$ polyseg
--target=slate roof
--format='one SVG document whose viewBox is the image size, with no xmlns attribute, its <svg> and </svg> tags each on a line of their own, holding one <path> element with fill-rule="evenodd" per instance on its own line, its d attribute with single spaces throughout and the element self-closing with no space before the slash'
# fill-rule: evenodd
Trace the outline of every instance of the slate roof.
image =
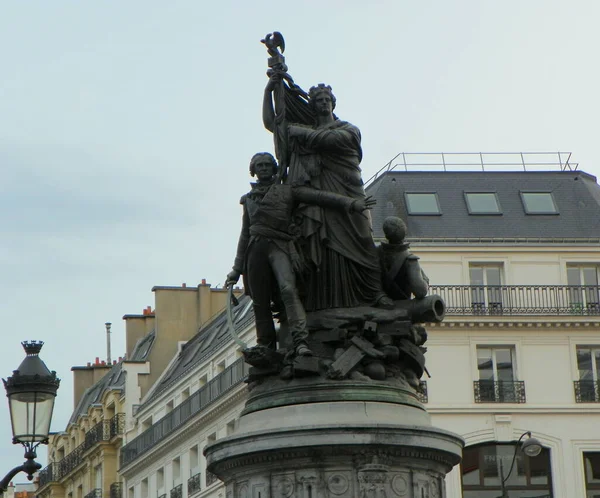
<svg viewBox="0 0 600 498">
<path fill-rule="evenodd" d="M 600 188 L 595 177 L 582 171 L 565 171 L 443 172 L 391 171 L 384 174 L 367 187 L 367 194 L 375 197 L 377 204 L 372 211 L 374 234 L 376 240 L 383 240 L 382 223 L 387 216 L 399 216 L 407 222 L 409 240 L 416 240 L 495 239 L 549 242 L 573 242 L 591 243 L 600 241 Z M 559 215 L 526 215 L 519 191 L 551 191 L 558 209 Z M 441 216 L 408 215 L 405 197 L 405 192 L 437 192 L 442 212 Z M 503 215 L 469 215 L 464 196 L 465 192 L 496 192 Z"/>
<path fill-rule="evenodd" d="M 224 311 L 219 314 L 184 345 L 177 358 L 164 373 L 156 385 L 151 394 L 142 404 L 139 409 L 142 410 L 162 393 L 197 365 L 205 361 L 226 344 L 233 342 L 227 324 L 226 312 Z M 233 308 L 233 320 L 235 329 L 240 332 L 249 326 L 254 320 L 250 297 L 245 295 L 239 299 L 239 305 Z"/>
<path fill-rule="evenodd" d="M 122 370 L 123 361 L 119 361 L 96 383 L 85 391 L 79 402 L 75 408 L 69 420 L 68 425 L 76 423 L 79 416 L 86 415 L 90 406 L 101 402 L 103 394 L 110 389 L 120 389 L 124 391 L 126 373 Z M 127 358 L 127 361 L 145 361 L 154 343 L 155 335 L 155 331 L 152 331 L 137 342 L 131 355 L 131 358 Z"/>
</svg>

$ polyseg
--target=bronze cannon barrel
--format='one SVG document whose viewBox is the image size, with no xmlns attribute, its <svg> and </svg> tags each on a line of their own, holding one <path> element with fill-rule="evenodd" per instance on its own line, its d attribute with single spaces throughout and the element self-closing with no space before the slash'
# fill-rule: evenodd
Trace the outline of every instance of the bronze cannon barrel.
<svg viewBox="0 0 600 498">
<path fill-rule="evenodd" d="M 445 318 L 446 306 L 442 297 L 436 294 L 432 294 L 423 298 L 406 300 L 395 301 L 396 306 L 404 309 L 407 311 L 412 323 L 439 323 Z"/>
</svg>

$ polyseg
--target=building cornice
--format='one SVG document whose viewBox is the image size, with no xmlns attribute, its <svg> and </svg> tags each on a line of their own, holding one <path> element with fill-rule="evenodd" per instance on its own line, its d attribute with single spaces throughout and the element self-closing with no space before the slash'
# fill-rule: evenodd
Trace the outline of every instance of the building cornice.
<svg viewBox="0 0 600 498">
<path fill-rule="evenodd" d="M 537 405 L 507 403 L 482 406 L 473 404 L 460 406 L 429 403 L 427 405 L 427 412 L 432 415 L 439 414 L 507 414 L 515 415 L 520 414 L 554 415 L 563 414 L 581 415 L 582 416 L 592 415 L 597 416 L 600 412 L 600 403 L 584 403 L 561 406 L 545 404 L 535 404 Z"/>
<path fill-rule="evenodd" d="M 488 329 L 495 328 L 518 329 L 538 329 L 542 328 L 546 329 L 555 328 L 584 329 L 596 328 L 600 327 L 600 316 L 586 317 L 577 317 L 577 321 L 570 317 L 556 316 L 550 321 L 547 316 L 541 317 L 529 316 L 531 317 L 511 317 L 513 316 L 500 319 L 493 317 L 446 317 L 444 321 L 440 323 L 430 323 L 426 325 L 428 329 L 445 328 L 469 328 Z"/>
</svg>

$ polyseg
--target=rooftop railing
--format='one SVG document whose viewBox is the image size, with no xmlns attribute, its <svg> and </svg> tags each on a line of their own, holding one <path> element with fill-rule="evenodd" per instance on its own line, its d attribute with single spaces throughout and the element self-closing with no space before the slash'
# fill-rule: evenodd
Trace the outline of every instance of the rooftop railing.
<svg viewBox="0 0 600 498">
<path fill-rule="evenodd" d="M 193 394 L 187 399 L 137 437 L 124 446 L 121 451 L 121 467 L 126 466 L 138 458 L 170 434 L 182 426 L 191 418 L 221 397 L 234 387 L 242 383 L 246 377 L 248 367 L 241 357 Z"/>
<path fill-rule="evenodd" d="M 430 293 L 439 295 L 446 301 L 446 315 L 491 316 L 543 315 L 586 316 L 600 316 L 600 286 L 562 286 L 540 285 L 512 285 L 490 286 L 468 285 L 431 285 Z"/>
<path fill-rule="evenodd" d="M 398 170 L 411 171 L 513 171 L 517 170 L 530 171 L 550 170 L 565 171 L 576 171 L 579 165 L 570 161 L 571 152 L 538 152 L 520 153 L 516 152 L 474 153 L 441 153 L 399 153 L 364 183 L 368 185 L 387 172 Z"/>
</svg>

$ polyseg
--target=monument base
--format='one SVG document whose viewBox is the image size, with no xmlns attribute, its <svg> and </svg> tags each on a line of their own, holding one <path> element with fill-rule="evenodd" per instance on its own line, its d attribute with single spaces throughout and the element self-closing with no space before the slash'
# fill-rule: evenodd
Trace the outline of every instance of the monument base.
<svg viewBox="0 0 600 498">
<path fill-rule="evenodd" d="M 233 435 L 215 442 L 205 449 L 209 470 L 226 483 L 226 498 L 323 498 L 328 497 L 351 498 L 436 498 L 445 496 L 444 477 L 460 460 L 463 441 L 457 435 L 431 426 L 430 417 L 424 409 L 413 404 L 400 404 L 368 400 L 364 401 L 349 400 L 276 406 L 243 414 Z"/>
</svg>

